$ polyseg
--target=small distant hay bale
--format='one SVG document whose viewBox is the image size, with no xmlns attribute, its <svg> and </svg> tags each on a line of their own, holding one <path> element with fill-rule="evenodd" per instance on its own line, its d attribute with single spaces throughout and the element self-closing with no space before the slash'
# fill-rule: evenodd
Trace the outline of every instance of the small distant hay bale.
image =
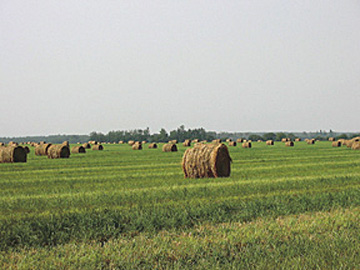
<svg viewBox="0 0 360 270">
<path fill-rule="evenodd" d="M 94 145 L 92 149 L 93 150 L 99 150 L 100 151 L 104 149 L 104 147 L 100 144 L 96 144 L 98 145 Z"/>
<path fill-rule="evenodd" d="M 141 142 L 141 144 L 146 144 L 148 142 L 144 140 L 144 141 Z"/>
<path fill-rule="evenodd" d="M 230 138 L 225 140 L 227 141 L 225 142 L 229 143 L 233 140 Z"/>
<path fill-rule="evenodd" d="M 285 144 L 286 147 L 293 147 L 294 146 L 294 142 L 290 141 L 287 141 Z"/>
<path fill-rule="evenodd" d="M 205 144 L 207 143 L 207 140 L 204 140 L 200 141 L 200 143 Z"/>
<path fill-rule="evenodd" d="M 91 147 L 90 143 L 85 143 L 81 145 L 86 149 L 91 149 Z"/>
<path fill-rule="evenodd" d="M 243 143 L 244 141 L 244 139 L 240 138 L 239 137 L 236 141 L 238 142 L 236 143 Z"/>
<path fill-rule="evenodd" d="M 10 141 L 8 144 L 8 146 L 17 146 L 20 145 L 16 142 Z"/>
<path fill-rule="evenodd" d="M 229 141 L 229 146 L 237 147 L 235 146 L 237 146 L 237 142 L 235 141 L 231 141 L 230 143 Z"/>
<path fill-rule="evenodd" d="M 98 142 L 94 140 L 95 141 L 89 141 L 88 143 L 92 145 L 97 145 L 98 143 Z"/>
<path fill-rule="evenodd" d="M 48 155 L 48 149 L 53 145 L 50 143 L 46 143 L 44 144 L 40 144 L 35 147 L 35 155 L 38 156 L 44 156 Z"/>
<path fill-rule="evenodd" d="M 142 144 L 140 143 L 136 143 L 132 145 L 132 149 L 135 150 L 142 150 Z"/>
<path fill-rule="evenodd" d="M 329 137 L 329 139 L 327 140 L 334 142 L 335 140 L 335 138 L 333 137 Z"/>
<path fill-rule="evenodd" d="M 148 147 L 150 149 L 157 149 L 158 147 L 156 143 L 150 143 Z"/>
<path fill-rule="evenodd" d="M 171 140 L 167 142 L 170 144 L 178 144 L 178 140 Z"/>
<path fill-rule="evenodd" d="M 178 151 L 177 148 L 176 144 L 168 143 L 169 144 L 164 144 L 162 148 L 162 151 L 165 152 L 174 152 Z"/>
<path fill-rule="evenodd" d="M 125 141 L 121 140 L 117 143 L 122 144 L 124 144 L 124 142 Z"/>
<path fill-rule="evenodd" d="M 190 142 L 194 143 L 198 143 L 199 141 L 199 139 L 194 139 Z"/>
<path fill-rule="evenodd" d="M 295 142 L 300 142 L 301 140 L 301 138 L 297 138 L 296 137 Z"/>
<path fill-rule="evenodd" d="M 70 156 L 70 150 L 68 146 L 61 144 L 59 145 L 51 145 L 48 149 L 47 154 L 48 158 L 52 159 L 65 158 L 69 158 Z"/>
<path fill-rule="evenodd" d="M 261 143 L 263 141 L 261 140 L 257 140 L 258 143 Z"/>
<path fill-rule="evenodd" d="M 355 141 L 352 145 L 351 149 L 354 150 L 360 150 L 360 142 L 359 141 Z"/>
<path fill-rule="evenodd" d="M 190 147 L 191 145 L 191 140 L 186 140 L 183 142 L 183 146 L 186 147 Z"/>
<path fill-rule="evenodd" d="M 46 141 L 40 141 L 39 144 L 41 145 L 46 144 Z"/>
<path fill-rule="evenodd" d="M 307 142 L 307 144 L 315 144 L 315 139 L 308 139 Z"/>
<path fill-rule="evenodd" d="M 341 145 L 342 145 L 340 141 L 333 141 L 332 143 L 332 147 L 341 147 Z"/>
<path fill-rule="evenodd" d="M 287 138 L 283 138 L 282 137 L 281 142 L 287 142 Z"/>
<path fill-rule="evenodd" d="M 26 152 L 24 148 L 20 146 L 6 146 L 8 147 L 3 146 L 5 147 L 0 147 L 0 163 L 9 163 L 26 162 L 27 160 L 27 156 Z"/>
<path fill-rule="evenodd" d="M 226 177 L 230 177 L 230 172 L 231 158 L 227 146 L 223 144 L 196 144 L 193 148 L 187 149 L 184 154 L 182 160 L 182 167 L 184 174 L 185 178 L 203 178 Z"/>
<path fill-rule="evenodd" d="M 274 145 L 274 141 L 272 140 L 267 140 L 266 143 L 266 145 Z"/>
<path fill-rule="evenodd" d="M 133 146 L 131 145 L 135 144 L 135 141 L 133 140 L 129 140 L 128 143 L 128 145 Z"/>
<path fill-rule="evenodd" d="M 215 144 L 219 144 L 223 141 L 220 139 L 215 139 L 211 142 Z"/>
<path fill-rule="evenodd" d="M 75 154 L 80 153 L 86 153 L 86 151 L 85 147 L 81 146 L 74 146 L 73 148 L 72 146 L 71 153 Z"/>
<path fill-rule="evenodd" d="M 251 142 L 245 142 L 242 144 L 242 148 L 251 148 L 252 146 Z"/>
</svg>

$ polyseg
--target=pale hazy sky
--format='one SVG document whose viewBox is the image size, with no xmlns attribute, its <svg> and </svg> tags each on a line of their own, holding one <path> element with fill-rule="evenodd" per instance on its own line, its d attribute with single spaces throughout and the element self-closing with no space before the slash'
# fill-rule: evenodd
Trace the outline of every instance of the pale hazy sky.
<svg viewBox="0 0 360 270">
<path fill-rule="evenodd" d="M 152 133 L 163 127 L 169 131 L 183 124 L 188 128 L 203 127 L 208 130 L 223 131 L 312 131 L 320 130 L 359 131 L 360 95 L 360 0 L 260 1 L 210 1 L 179 0 L 165 1 L 88 1 L 53 0 L 33 1 L 0 0 L 0 136 L 44 135 L 53 134 L 88 134 L 92 131 L 124 130 L 149 127 Z"/>
</svg>

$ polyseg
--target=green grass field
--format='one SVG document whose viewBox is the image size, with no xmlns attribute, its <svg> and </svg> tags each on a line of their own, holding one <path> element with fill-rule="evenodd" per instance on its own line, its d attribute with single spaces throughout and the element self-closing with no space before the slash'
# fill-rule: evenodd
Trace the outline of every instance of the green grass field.
<svg viewBox="0 0 360 270">
<path fill-rule="evenodd" d="M 290 148 L 278 142 L 273 146 L 267 146 L 263 143 L 253 143 L 253 148 L 228 147 L 233 160 L 230 177 L 213 179 L 184 179 L 180 161 L 186 148 L 178 144 L 179 152 L 163 153 L 160 148 L 135 151 L 128 145 L 105 145 L 104 151 L 87 150 L 87 154 L 72 154 L 69 159 L 52 160 L 45 157 L 35 156 L 33 147 L 26 163 L 0 164 L 0 269 L 360 269 L 360 151 L 351 150 L 345 147 L 332 148 L 330 142 L 317 142 L 314 146 L 301 142 Z"/>
</svg>

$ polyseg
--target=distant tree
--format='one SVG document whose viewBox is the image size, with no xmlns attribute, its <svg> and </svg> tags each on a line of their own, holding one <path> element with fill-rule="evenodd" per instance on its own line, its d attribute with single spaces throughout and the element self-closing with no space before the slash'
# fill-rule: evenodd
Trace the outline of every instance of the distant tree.
<svg viewBox="0 0 360 270">
<path fill-rule="evenodd" d="M 276 134 L 276 141 L 280 141 L 284 138 L 287 138 L 287 135 L 285 133 L 281 132 L 277 133 Z"/>
<path fill-rule="evenodd" d="M 336 140 L 343 139 L 348 139 L 348 135 L 344 133 L 336 137 Z"/>
<path fill-rule="evenodd" d="M 253 134 L 249 136 L 248 139 L 254 141 L 262 140 L 265 139 L 261 136 L 257 134 Z"/>
<path fill-rule="evenodd" d="M 262 136 L 264 140 L 275 140 L 276 138 L 276 134 L 274 133 L 266 133 Z"/>
</svg>

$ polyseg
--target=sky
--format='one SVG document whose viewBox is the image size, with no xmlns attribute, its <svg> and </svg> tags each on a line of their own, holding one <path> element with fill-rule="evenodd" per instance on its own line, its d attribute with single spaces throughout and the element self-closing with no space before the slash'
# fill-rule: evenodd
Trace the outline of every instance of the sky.
<svg viewBox="0 0 360 270">
<path fill-rule="evenodd" d="M 48 0 L 5 0 L 0 2 L 0 137 L 60 134 L 88 134 L 93 131 L 129 130 L 149 127 L 153 134 L 161 129 L 172 130 L 184 124 L 186 129 L 202 127 L 207 130 L 236 132 L 279 131 L 310 131 L 325 130 L 359 132 L 360 101 L 360 0 L 333 1 L 311 0 L 298 1 L 254 0 L 219 1 L 207 0 L 140 1 Z"/>
</svg>

